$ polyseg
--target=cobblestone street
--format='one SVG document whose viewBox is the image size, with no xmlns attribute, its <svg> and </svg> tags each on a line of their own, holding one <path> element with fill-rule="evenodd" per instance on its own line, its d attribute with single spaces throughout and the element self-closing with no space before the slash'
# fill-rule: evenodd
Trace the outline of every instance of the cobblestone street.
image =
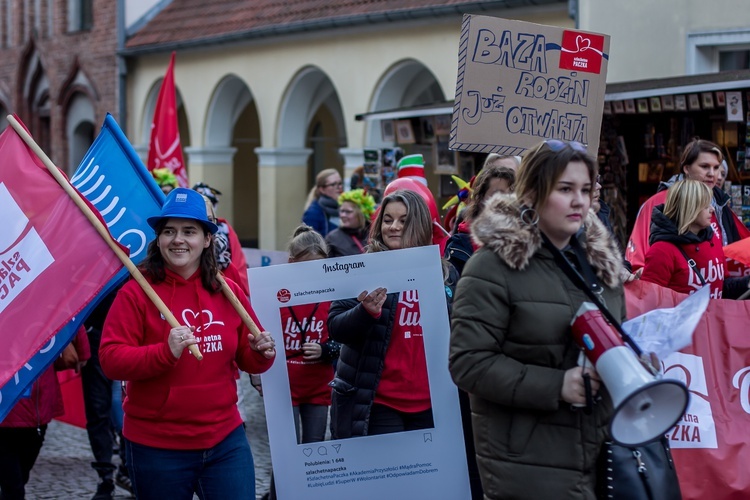
<svg viewBox="0 0 750 500">
<path fill-rule="evenodd" d="M 31 473 L 30 480 L 26 487 L 26 496 L 28 500 L 66 499 L 90 499 L 96 490 L 97 476 L 90 464 L 93 460 L 85 430 L 61 422 L 53 421 L 48 428 L 44 444 L 39 457 Z M 240 383 L 240 389 L 244 397 L 243 406 L 247 420 L 247 434 L 251 447 L 255 464 L 256 482 L 256 495 L 259 499 L 269 488 L 271 465 L 263 400 L 251 386 L 248 375 L 243 373 Z M 115 499 L 130 498 L 130 493 L 117 487 Z"/>
</svg>

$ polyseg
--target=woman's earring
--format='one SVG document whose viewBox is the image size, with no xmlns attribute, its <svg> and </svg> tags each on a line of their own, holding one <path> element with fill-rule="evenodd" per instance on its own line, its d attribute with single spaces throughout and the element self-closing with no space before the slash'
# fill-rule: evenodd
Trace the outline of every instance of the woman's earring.
<svg viewBox="0 0 750 500">
<path fill-rule="evenodd" d="M 524 206 L 520 213 L 520 218 L 524 223 L 529 225 L 536 226 L 539 220 L 539 216 L 535 209 L 531 207 Z"/>
</svg>

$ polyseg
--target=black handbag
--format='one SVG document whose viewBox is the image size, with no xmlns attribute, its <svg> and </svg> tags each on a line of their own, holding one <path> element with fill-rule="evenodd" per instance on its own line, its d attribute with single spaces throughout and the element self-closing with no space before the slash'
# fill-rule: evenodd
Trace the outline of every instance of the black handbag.
<svg viewBox="0 0 750 500">
<path fill-rule="evenodd" d="M 601 499 L 624 500 L 682 500 L 681 492 L 667 437 L 661 438 L 637 447 L 627 447 L 618 445 L 610 441 L 605 443 L 599 458 L 597 480 L 597 497 Z"/>
</svg>

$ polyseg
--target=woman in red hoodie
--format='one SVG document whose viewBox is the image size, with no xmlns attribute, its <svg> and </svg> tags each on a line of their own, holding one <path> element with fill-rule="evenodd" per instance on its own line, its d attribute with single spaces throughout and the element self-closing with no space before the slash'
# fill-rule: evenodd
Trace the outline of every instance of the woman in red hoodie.
<svg viewBox="0 0 750 500">
<path fill-rule="evenodd" d="M 159 296 L 183 325 L 173 329 L 135 281 L 127 282 L 117 295 L 105 322 L 100 350 L 101 367 L 109 378 L 128 381 L 126 398 L 123 403 L 127 461 L 134 491 L 138 499 L 191 499 L 196 492 L 202 499 L 255 499 L 255 489 L 253 459 L 237 407 L 235 367 L 251 373 L 263 373 L 270 367 L 275 356 L 274 341 L 266 331 L 254 337 L 220 290 L 212 236 L 218 227 L 208 220 L 203 196 L 192 190 L 178 187 L 169 193 L 160 215 L 147 220 L 157 235 L 142 266 L 145 277 Z M 240 287 L 228 279 L 228 285 L 257 324 L 258 320 Z M 204 358 L 199 362 L 185 348 L 197 344 Z"/>
<path fill-rule="evenodd" d="M 710 286 L 712 298 L 722 298 L 727 290 L 733 290 L 728 295 L 736 297 L 735 288 L 741 292 L 747 289 L 746 278 L 725 280 L 725 258 L 722 246 L 715 240 L 711 224 L 714 213 L 711 190 L 705 183 L 694 180 L 684 180 L 677 182 L 668 189 L 665 205 L 656 205 L 651 216 L 650 247 L 646 254 L 644 268 L 641 279 L 655 283 L 682 293 L 691 294 L 706 285 Z"/>
</svg>

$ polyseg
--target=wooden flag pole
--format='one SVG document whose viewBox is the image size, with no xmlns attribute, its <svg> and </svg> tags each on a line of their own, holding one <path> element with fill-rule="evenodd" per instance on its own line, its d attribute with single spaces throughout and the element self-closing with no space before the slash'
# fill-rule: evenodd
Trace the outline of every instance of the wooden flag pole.
<svg viewBox="0 0 750 500">
<path fill-rule="evenodd" d="M 107 229 L 102 222 L 93 212 L 64 176 L 13 115 L 8 115 L 7 119 L 16 132 L 40 159 L 48 170 L 106 242 L 127 269 L 159 311 L 173 328 L 182 326 L 167 307 L 128 256 L 113 239 Z M 200 361 L 203 357 L 197 345 L 187 346 L 191 353 Z"/>
<path fill-rule="evenodd" d="M 222 273 L 219 270 L 216 277 L 221 285 L 222 292 L 232 305 L 241 318 L 243 322 L 248 328 L 254 337 L 256 337 L 260 334 L 260 330 L 234 293 L 229 287 L 224 278 Z M 216 224 L 216 218 L 211 200 L 206 196 L 202 194 L 206 207 L 207 217 Z"/>
<path fill-rule="evenodd" d="M 221 283 L 222 291 L 225 296 L 230 302 L 241 318 L 243 322 L 248 328 L 254 337 L 256 337 L 260 334 L 260 330 L 234 293 L 227 284 L 221 272 L 217 272 L 217 280 Z"/>
</svg>

